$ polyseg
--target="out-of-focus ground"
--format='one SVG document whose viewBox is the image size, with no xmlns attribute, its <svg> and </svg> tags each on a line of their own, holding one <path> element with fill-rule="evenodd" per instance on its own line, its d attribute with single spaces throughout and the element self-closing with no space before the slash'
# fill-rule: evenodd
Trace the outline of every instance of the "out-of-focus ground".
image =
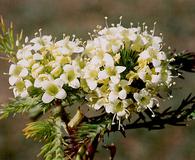
<svg viewBox="0 0 195 160">
<path fill-rule="evenodd" d="M 104 15 L 109 17 L 109 23 L 113 23 L 118 22 L 119 16 L 123 15 L 123 24 L 128 26 L 130 21 L 135 24 L 145 22 L 152 28 L 153 22 L 157 21 L 157 33 L 162 32 L 167 46 L 169 45 L 173 48 L 177 48 L 178 51 L 187 49 L 191 51 L 195 51 L 195 0 L 70 0 L 72 1 L 64 0 L 0 0 L 0 14 L 8 21 L 13 21 L 17 30 L 23 29 L 25 34 L 31 37 L 39 28 L 43 28 L 44 33 L 59 37 L 64 33 L 69 34 L 75 34 L 84 39 L 88 38 L 87 32 L 91 32 L 98 23 L 104 25 Z M 128 131 L 127 138 L 123 138 L 120 134 L 111 137 L 107 142 L 114 142 L 117 146 L 117 151 L 116 160 L 138 160 L 142 159 L 149 160 L 194 160 L 195 156 L 195 122 L 191 122 L 188 127 L 173 127 L 167 126 L 167 128 L 160 131 L 148 131 L 144 129 L 134 130 Z M 25 127 L 25 123 L 29 121 L 26 116 L 16 116 L 16 118 L 10 118 L 7 120 L 0 121 L 0 160 L 31 160 L 40 159 L 35 156 L 39 151 L 41 145 L 29 140 L 25 140 L 21 130 Z M 177 88 L 174 93 L 175 100 L 168 102 L 171 105 L 178 105 L 182 99 L 191 92 L 195 94 L 195 74 L 186 74 L 186 80 L 178 80 Z M 12 95 L 8 83 L 8 77 L 2 73 L 7 72 L 9 65 L 1 59 L 0 64 L 0 104 L 5 103 Z M 96 160 L 101 159 L 107 159 L 109 153 L 100 148 L 101 152 L 97 153 Z M 183 86 L 183 90 L 179 89 Z"/>
</svg>

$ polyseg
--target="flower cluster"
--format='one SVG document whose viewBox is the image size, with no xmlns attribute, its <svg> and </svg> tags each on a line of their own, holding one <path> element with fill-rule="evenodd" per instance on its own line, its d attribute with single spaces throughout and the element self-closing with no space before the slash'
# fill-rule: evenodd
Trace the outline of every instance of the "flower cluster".
<svg viewBox="0 0 195 160">
<path fill-rule="evenodd" d="M 67 95 L 65 86 L 75 89 L 80 89 L 84 91 L 86 100 L 89 106 L 97 110 L 102 108 L 108 113 L 112 113 L 119 121 L 121 117 L 128 117 L 131 112 L 138 112 L 147 108 L 151 110 L 154 105 L 158 105 L 158 101 L 157 96 L 162 88 L 169 88 L 172 84 L 172 78 L 169 66 L 169 60 L 162 48 L 162 36 L 154 36 L 154 30 L 148 31 L 147 26 L 143 25 L 143 30 L 140 26 L 125 28 L 120 23 L 115 26 L 101 28 L 99 25 L 90 39 L 82 46 L 80 41 L 73 36 L 73 38 L 65 37 L 62 40 L 55 42 L 51 36 L 38 36 L 29 41 L 18 51 L 16 57 L 18 61 L 10 66 L 9 75 L 10 75 L 9 82 L 13 89 L 14 95 L 22 97 L 30 96 L 30 89 L 32 88 L 40 90 L 42 95 L 42 102 L 49 103 L 56 99 L 66 99 Z M 73 55 L 80 52 L 79 56 Z"/>
<path fill-rule="evenodd" d="M 162 87 L 168 87 L 172 85 L 171 80 L 171 73 L 169 67 L 169 61 L 166 55 L 162 50 L 162 38 L 159 36 L 154 36 L 154 28 L 151 32 L 147 31 L 147 26 L 142 29 L 139 27 L 134 27 L 126 28 L 119 24 L 116 26 L 102 28 L 98 27 L 92 39 L 88 40 L 83 54 L 87 60 L 84 68 L 82 71 L 82 77 L 85 82 L 81 86 L 86 90 L 88 90 L 88 94 L 87 99 L 90 106 L 97 110 L 104 108 L 106 112 L 114 114 L 119 121 L 121 117 L 128 117 L 131 111 L 141 111 L 147 108 L 151 110 L 153 117 L 154 115 L 151 108 L 155 105 L 158 105 L 157 95 Z"/>
<path fill-rule="evenodd" d="M 73 37 L 71 41 L 69 36 L 65 37 L 61 40 L 56 42 L 51 37 L 46 35 L 42 36 L 40 35 L 25 43 L 22 48 L 18 51 L 16 55 L 17 61 L 16 63 L 11 65 L 9 71 L 10 79 L 9 77 L 9 82 L 16 98 L 17 96 L 24 97 L 29 96 L 29 92 L 32 88 L 34 89 L 41 90 L 43 94 L 42 99 L 44 103 L 48 103 L 55 99 L 65 99 L 67 95 L 65 90 L 63 88 L 64 85 L 67 85 L 73 88 L 80 88 L 80 83 L 77 77 L 81 77 L 77 67 L 75 67 L 77 62 L 72 59 L 73 53 L 81 53 L 84 48 L 80 46 L 81 42 Z"/>
</svg>

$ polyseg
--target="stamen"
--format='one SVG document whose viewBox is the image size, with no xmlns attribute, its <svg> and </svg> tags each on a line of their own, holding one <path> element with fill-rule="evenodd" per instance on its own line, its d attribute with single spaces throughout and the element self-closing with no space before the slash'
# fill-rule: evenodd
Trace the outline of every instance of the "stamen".
<svg viewBox="0 0 195 160">
<path fill-rule="evenodd" d="M 131 21 L 130 25 L 131 29 L 133 27 L 133 23 Z"/>
<path fill-rule="evenodd" d="M 106 28 L 108 28 L 108 17 L 106 16 L 104 17 L 105 21 Z"/>
<path fill-rule="evenodd" d="M 29 39 L 27 35 L 25 38 L 25 43 L 27 43 Z"/>
<path fill-rule="evenodd" d="M 151 111 L 152 115 L 150 116 L 155 117 L 155 115 L 153 111 L 150 107 L 147 108 Z"/>
<path fill-rule="evenodd" d="M 153 29 L 152 36 L 154 36 L 155 30 L 155 29 L 157 22 L 154 22 Z"/>
<path fill-rule="evenodd" d="M 40 37 L 42 37 L 42 29 L 40 27 L 39 32 Z"/>
<path fill-rule="evenodd" d="M 66 36 L 66 35 L 64 32 L 63 37 L 64 40 Z"/>
<path fill-rule="evenodd" d="M 120 16 L 119 19 L 120 21 L 119 22 L 120 27 L 122 23 L 122 16 Z"/>
<path fill-rule="evenodd" d="M 88 34 L 91 40 L 93 40 L 93 39 L 92 35 L 89 31 Z"/>
<path fill-rule="evenodd" d="M 116 124 L 115 123 L 114 121 L 116 117 L 116 115 L 115 113 L 112 119 L 112 125 Z"/>
<path fill-rule="evenodd" d="M 72 41 L 75 41 L 75 37 L 76 37 L 73 33 L 72 37 Z"/>
</svg>

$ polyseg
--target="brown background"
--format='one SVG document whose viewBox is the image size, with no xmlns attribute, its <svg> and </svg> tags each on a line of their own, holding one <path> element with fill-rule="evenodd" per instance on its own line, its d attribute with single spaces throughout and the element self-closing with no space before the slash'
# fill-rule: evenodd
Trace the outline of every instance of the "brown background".
<svg viewBox="0 0 195 160">
<path fill-rule="evenodd" d="M 109 23 L 113 23 L 118 22 L 119 16 L 123 15 L 123 24 L 128 26 L 129 22 L 140 23 L 145 22 L 152 28 L 153 22 L 157 21 L 157 33 L 162 32 L 167 46 L 171 46 L 173 48 L 177 48 L 178 51 L 187 49 L 191 51 L 195 51 L 195 0 L 70 0 L 0 0 L 0 14 L 8 21 L 13 21 L 17 31 L 23 28 L 25 35 L 31 37 L 39 28 L 43 28 L 44 33 L 59 37 L 64 33 L 69 34 L 75 34 L 84 39 L 88 38 L 87 32 L 91 32 L 97 24 L 104 24 L 104 15 L 109 17 Z M 166 129 L 159 131 L 148 131 L 144 129 L 134 130 L 128 131 L 127 138 L 123 138 L 121 134 L 111 135 L 110 139 L 106 139 L 106 143 L 113 142 L 118 145 L 116 160 L 139 160 L 143 159 L 148 160 L 191 160 L 195 159 L 195 122 L 189 124 L 189 127 L 172 127 L 168 126 Z M 29 140 L 25 140 L 21 132 L 29 118 L 25 116 L 15 116 L 17 118 L 0 121 L 0 160 L 31 160 L 40 159 L 35 156 L 39 151 L 41 145 Z M 191 92 L 195 93 L 195 74 L 186 74 L 186 79 L 177 81 L 178 83 L 174 92 L 175 100 L 169 101 L 161 107 L 166 107 L 170 105 L 178 105 L 182 99 Z M 5 103 L 12 95 L 8 85 L 7 76 L 3 75 L 3 72 L 8 72 L 9 65 L 1 59 L 0 64 L 0 104 Z M 107 159 L 109 153 L 100 148 L 101 153 L 98 153 L 96 159 Z"/>
</svg>

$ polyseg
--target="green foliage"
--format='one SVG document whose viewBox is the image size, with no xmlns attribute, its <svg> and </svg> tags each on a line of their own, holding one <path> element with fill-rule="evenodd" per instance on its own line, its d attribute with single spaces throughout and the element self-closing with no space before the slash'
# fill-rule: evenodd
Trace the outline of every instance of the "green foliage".
<svg viewBox="0 0 195 160">
<path fill-rule="evenodd" d="M 193 72 L 195 72 L 195 53 L 189 52 L 183 51 L 185 52 L 177 53 L 173 53 L 174 61 L 169 64 L 173 67 L 174 67 L 175 71 L 178 73 L 182 74 L 182 71 Z M 183 78 L 182 75 L 179 77 Z"/>
<path fill-rule="evenodd" d="M 126 69 L 122 74 L 123 77 L 125 77 L 128 72 L 132 70 L 133 72 L 135 65 L 136 67 L 137 63 L 138 55 L 136 51 L 132 51 L 131 49 L 127 48 L 124 47 L 124 48 L 120 50 L 120 60 L 118 65 L 125 66 L 126 68 Z"/>
<path fill-rule="evenodd" d="M 13 25 L 11 22 L 9 27 L 6 26 L 2 17 L 0 17 L 0 53 L 5 53 L 9 58 L 9 60 L 14 61 L 15 57 L 15 53 L 16 49 L 18 49 L 21 45 L 20 41 L 21 42 L 23 38 L 23 34 L 22 30 L 19 35 L 18 33 L 15 38 L 14 34 L 14 30 Z M 16 44 L 17 42 L 17 46 Z"/>
<path fill-rule="evenodd" d="M 44 156 L 45 160 L 64 160 L 64 151 L 63 147 L 65 144 L 63 139 L 63 135 L 61 129 L 61 123 L 62 123 L 60 118 L 50 118 L 50 119 L 42 121 L 33 122 L 27 125 L 27 126 L 24 130 L 24 134 L 26 137 L 27 138 L 32 138 L 36 140 L 43 141 L 45 141 L 46 144 L 42 147 L 39 156 L 42 155 Z"/>
<path fill-rule="evenodd" d="M 81 139 L 87 138 L 91 138 L 95 137 L 98 133 L 101 133 L 107 130 L 107 127 L 108 129 L 110 124 L 111 126 L 111 120 L 109 119 L 107 120 L 99 122 L 100 121 L 98 121 L 94 123 L 90 122 L 91 123 L 87 123 L 89 122 L 81 124 L 78 128 L 77 134 L 77 138 L 78 137 Z"/>
<path fill-rule="evenodd" d="M 0 119 L 6 118 L 10 115 L 15 115 L 17 113 L 22 113 L 27 112 L 34 108 L 35 107 L 42 108 L 40 109 L 44 112 L 48 110 L 50 106 L 49 104 L 46 104 L 42 102 L 41 97 L 42 96 L 37 96 L 39 97 L 34 97 L 18 98 L 20 97 L 11 100 L 8 104 L 4 105 L 4 106 L 1 110 L 0 112 L 1 116 L 0 114 Z"/>
</svg>

